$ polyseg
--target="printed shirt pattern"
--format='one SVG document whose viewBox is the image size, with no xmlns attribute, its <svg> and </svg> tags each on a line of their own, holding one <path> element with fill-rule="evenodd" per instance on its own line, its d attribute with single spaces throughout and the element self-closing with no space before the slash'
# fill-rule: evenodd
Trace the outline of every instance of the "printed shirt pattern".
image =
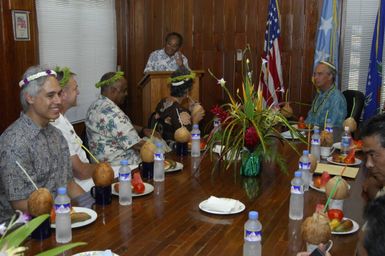
<svg viewBox="0 0 385 256">
<path fill-rule="evenodd" d="M 157 71 L 174 71 L 178 69 L 179 67 L 176 62 L 176 55 L 171 56 L 171 57 L 167 55 L 163 48 L 155 51 L 151 53 L 146 66 L 144 72 Z M 188 61 L 186 57 L 182 54 L 183 64 L 185 68 L 190 69 L 188 65 Z"/>
<path fill-rule="evenodd" d="M 134 128 L 129 118 L 116 104 L 106 97 L 101 94 L 98 99 L 92 104 L 88 110 L 85 121 L 90 150 L 97 159 L 104 162 L 108 162 L 114 165 L 119 165 L 120 160 L 125 159 L 131 160 L 131 164 L 138 164 L 140 160 L 138 153 L 135 149 L 131 148 L 140 141 L 140 137 Z"/>
<path fill-rule="evenodd" d="M 0 137 L 0 223 L 4 222 L 12 216 L 14 212 L 9 201 L 22 200 L 28 199 L 29 196 L 35 189 L 29 180 L 16 164 L 16 160 L 23 166 L 37 186 L 46 188 L 54 195 L 58 187 L 67 186 L 68 181 L 72 180 L 72 169 L 68 147 L 66 141 L 61 132 L 51 125 L 43 128 L 38 127 L 27 115 L 22 114 L 20 118 L 13 123 Z"/>
</svg>

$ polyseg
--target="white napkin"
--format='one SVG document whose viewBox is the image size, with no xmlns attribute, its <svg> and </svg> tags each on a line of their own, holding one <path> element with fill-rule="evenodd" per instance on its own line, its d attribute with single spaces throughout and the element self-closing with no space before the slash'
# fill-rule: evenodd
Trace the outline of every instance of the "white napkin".
<svg viewBox="0 0 385 256">
<path fill-rule="evenodd" d="M 218 198 L 214 196 L 210 196 L 206 202 L 207 203 L 203 206 L 207 210 L 219 212 L 229 213 L 236 209 L 237 206 L 239 201 L 234 199 L 224 198 Z"/>
</svg>

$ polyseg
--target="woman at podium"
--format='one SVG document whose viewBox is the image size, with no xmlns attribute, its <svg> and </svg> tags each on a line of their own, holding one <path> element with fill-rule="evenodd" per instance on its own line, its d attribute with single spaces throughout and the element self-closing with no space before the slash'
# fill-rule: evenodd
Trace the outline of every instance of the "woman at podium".
<svg viewBox="0 0 385 256">
<path fill-rule="evenodd" d="M 203 107 L 188 96 L 189 90 L 190 92 L 196 74 L 185 68 L 181 68 L 172 73 L 170 80 L 171 85 L 170 88 L 170 96 L 162 99 L 158 104 L 155 111 L 151 116 L 150 122 L 153 127 L 157 122 L 157 131 L 162 134 L 163 139 L 168 140 L 174 140 L 174 134 L 176 129 L 180 128 L 182 124 L 190 131 L 192 127 L 192 124 L 199 123 L 203 118 L 205 114 Z M 187 105 L 183 103 L 187 101 Z"/>
</svg>

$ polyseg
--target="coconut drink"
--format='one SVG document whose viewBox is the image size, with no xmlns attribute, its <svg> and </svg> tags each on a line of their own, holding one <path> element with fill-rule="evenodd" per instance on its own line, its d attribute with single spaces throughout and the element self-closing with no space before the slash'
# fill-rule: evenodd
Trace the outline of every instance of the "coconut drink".
<svg viewBox="0 0 385 256">
<path fill-rule="evenodd" d="M 186 127 L 182 126 L 176 130 L 174 134 L 174 138 L 176 142 L 176 153 L 181 156 L 183 155 L 187 155 L 188 151 L 188 142 L 189 142 L 191 138 L 191 134 L 187 129 Z"/>
<path fill-rule="evenodd" d="M 147 140 L 143 145 L 140 150 L 140 155 L 143 162 L 145 162 L 149 163 L 154 162 L 154 155 L 156 147 L 152 140 Z"/>
<path fill-rule="evenodd" d="M 316 212 L 311 216 L 306 218 L 301 227 L 302 238 L 306 241 L 307 245 L 307 251 L 310 252 L 314 250 L 320 243 L 324 243 L 328 242 L 331 237 L 331 231 L 328 217 L 324 214 L 320 212 Z"/>
<path fill-rule="evenodd" d="M 339 209 L 343 211 L 343 205 L 344 199 L 346 199 L 349 195 L 349 187 L 347 182 L 340 176 L 336 176 L 332 178 L 326 183 L 325 190 L 326 197 L 328 198 L 329 196 L 332 192 L 335 186 L 337 186 L 336 187 L 335 191 L 330 200 L 329 209 Z"/>
<path fill-rule="evenodd" d="M 39 188 L 30 194 L 30 195 L 27 202 L 28 208 L 28 210 L 31 215 L 36 217 L 45 214 L 50 214 L 51 210 L 53 207 L 53 199 L 51 194 L 48 189 L 44 188 Z"/>
<path fill-rule="evenodd" d="M 103 187 L 110 186 L 113 182 L 114 176 L 114 172 L 110 165 L 107 163 L 99 163 L 94 172 L 92 177 L 94 182 L 96 186 Z"/>
</svg>

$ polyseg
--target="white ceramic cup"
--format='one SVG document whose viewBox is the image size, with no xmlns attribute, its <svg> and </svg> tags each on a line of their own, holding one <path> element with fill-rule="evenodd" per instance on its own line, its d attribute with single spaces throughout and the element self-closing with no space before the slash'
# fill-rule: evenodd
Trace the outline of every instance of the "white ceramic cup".
<svg viewBox="0 0 385 256">
<path fill-rule="evenodd" d="M 337 200 L 331 199 L 329 205 L 329 207 L 327 208 L 332 209 L 341 209 L 339 210 L 343 211 L 343 206 L 344 200 Z"/>
<path fill-rule="evenodd" d="M 320 155 L 322 159 L 326 159 L 333 153 L 334 149 L 334 147 L 332 150 L 332 147 L 320 147 Z"/>
<path fill-rule="evenodd" d="M 318 246 L 318 245 L 313 244 L 306 242 L 306 244 L 307 252 L 310 253 L 314 251 Z"/>
</svg>

